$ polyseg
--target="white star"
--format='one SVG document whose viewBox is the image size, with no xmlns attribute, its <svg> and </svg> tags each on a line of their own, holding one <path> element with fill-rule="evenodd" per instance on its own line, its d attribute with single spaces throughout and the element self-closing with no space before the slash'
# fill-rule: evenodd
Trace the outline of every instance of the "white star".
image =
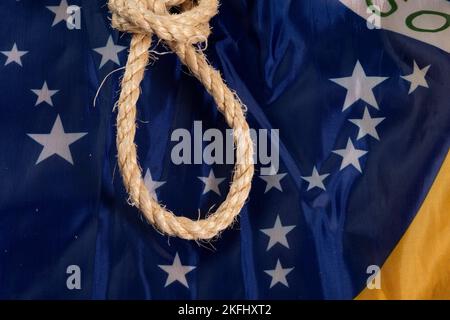
<svg viewBox="0 0 450 320">
<path fill-rule="evenodd" d="M 313 170 L 311 176 L 302 176 L 301 178 L 309 183 L 307 190 L 308 191 L 316 187 L 322 189 L 322 190 L 326 190 L 325 185 L 324 187 L 323 181 L 329 176 L 328 172 L 327 174 L 320 175 L 318 171 L 314 165 Z"/>
<path fill-rule="evenodd" d="M 409 82 L 410 82 L 410 87 L 409 94 L 413 93 L 416 89 L 420 86 L 427 88 L 429 88 L 428 83 L 426 79 L 426 76 L 428 72 L 431 65 L 429 65 L 421 69 L 417 64 L 415 60 L 414 62 L 414 69 L 412 74 L 406 76 L 402 76 L 402 78 Z"/>
<path fill-rule="evenodd" d="M 281 264 L 279 259 L 278 258 L 275 269 L 271 270 L 265 270 L 263 271 L 272 277 L 270 288 L 271 288 L 277 284 L 278 283 L 280 283 L 287 287 L 289 287 L 286 277 L 294 268 L 283 268 Z"/>
<path fill-rule="evenodd" d="M 152 178 L 152 177 L 151 173 L 149 169 L 147 169 L 144 179 L 144 183 L 150 194 L 152 196 L 154 200 L 158 201 L 156 190 L 157 189 L 166 183 L 166 181 L 154 181 Z"/>
<path fill-rule="evenodd" d="M 260 176 L 259 177 L 266 182 L 266 186 L 264 194 L 265 193 L 266 193 L 273 188 L 280 190 L 278 191 L 283 191 L 281 184 L 281 180 L 287 175 L 286 173 L 282 173 L 280 174 L 276 174 Z"/>
<path fill-rule="evenodd" d="M 36 106 L 44 102 L 48 103 L 51 106 L 53 106 L 52 98 L 50 98 L 60 90 L 49 90 L 49 89 L 46 82 L 44 82 L 42 89 L 32 89 L 31 91 L 37 95 L 38 97 L 35 106 Z"/>
<path fill-rule="evenodd" d="M 379 140 L 379 136 L 377 131 L 376 128 L 385 118 L 384 117 L 378 118 L 372 118 L 367 107 L 366 107 L 364 111 L 364 114 L 362 119 L 350 119 L 348 120 L 360 128 L 358 133 L 357 140 L 361 139 L 367 135 L 369 135 L 373 137 L 378 140 Z"/>
<path fill-rule="evenodd" d="M 60 4 L 57 6 L 47 6 L 47 8 L 55 14 L 54 21 L 53 19 L 52 27 L 61 22 L 62 21 L 66 21 L 69 17 L 68 8 L 69 6 L 66 0 L 61 0 Z"/>
<path fill-rule="evenodd" d="M 14 43 L 12 49 L 9 51 L 1 51 L 1 53 L 7 57 L 7 59 L 5 63 L 5 66 L 13 62 L 18 64 L 19 66 L 23 66 L 22 65 L 21 57 L 28 53 L 28 51 L 19 51 L 16 43 Z"/>
<path fill-rule="evenodd" d="M 280 218 L 278 214 L 274 225 L 273 228 L 263 229 L 259 230 L 269 236 L 269 242 L 266 251 L 270 250 L 275 244 L 279 243 L 285 247 L 289 249 L 289 246 L 288 241 L 286 236 L 291 230 L 295 228 L 295 225 L 287 226 L 282 226 Z"/>
<path fill-rule="evenodd" d="M 103 56 L 102 57 L 102 58 L 99 68 L 102 68 L 108 61 L 112 61 L 114 63 L 118 65 L 120 65 L 119 56 L 118 58 L 118 53 L 126 49 L 126 47 L 125 46 L 115 45 L 113 41 L 112 36 L 109 36 L 106 46 L 93 49 L 93 50 Z"/>
<path fill-rule="evenodd" d="M 366 154 L 367 152 L 368 151 L 356 149 L 353 144 L 350 138 L 349 138 L 345 149 L 334 150 L 333 153 L 340 155 L 343 158 L 341 164 L 340 170 L 342 170 L 348 166 L 351 165 L 356 168 L 359 172 L 362 172 L 360 165 L 359 158 Z"/>
<path fill-rule="evenodd" d="M 209 191 L 213 191 L 214 192 L 220 196 L 221 194 L 219 186 L 220 182 L 221 183 L 226 179 L 224 178 L 216 178 L 214 174 L 213 169 L 211 169 L 208 177 L 198 177 L 205 185 L 204 187 L 203 194 L 205 194 L 209 192 Z"/>
<path fill-rule="evenodd" d="M 372 89 L 387 79 L 389 78 L 384 77 L 371 77 L 367 76 L 364 70 L 359 61 L 357 61 L 353 73 L 350 77 L 347 77 L 331 79 L 330 80 L 347 89 L 347 93 L 342 112 L 360 99 L 364 101 L 379 110 L 378 104 L 376 100 Z"/>
<path fill-rule="evenodd" d="M 158 265 L 158 267 L 165 271 L 168 275 L 165 285 L 165 287 L 169 286 L 172 283 L 176 281 L 180 282 L 182 284 L 187 288 L 189 288 L 189 286 L 185 275 L 197 267 L 193 266 L 188 266 L 182 265 L 179 257 L 178 252 L 176 254 L 172 265 Z"/>
<path fill-rule="evenodd" d="M 39 156 L 36 163 L 37 164 L 53 155 L 58 155 L 73 165 L 73 161 L 69 146 L 73 143 L 80 139 L 88 133 L 65 133 L 59 114 L 49 134 L 28 134 L 28 136 L 40 144 L 44 147 Z"/>
</svg>

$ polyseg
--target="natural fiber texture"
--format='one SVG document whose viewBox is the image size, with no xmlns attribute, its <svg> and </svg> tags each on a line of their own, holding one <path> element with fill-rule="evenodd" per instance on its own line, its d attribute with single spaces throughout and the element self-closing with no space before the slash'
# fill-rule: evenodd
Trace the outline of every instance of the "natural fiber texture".
<svg viewBox="0 0 450 320">
<path fill-rule="evenodd" d="M 254 171 L 253 162 L 253 147 L 248 125 L 246 121 L 242 105 L 235 95 L 225 84 L 219 72 L 210 65 L 203 53 L 194 47 L 196 43 L 205 41 L 210 33 L 209 20 L 217 14 L 218 0 L 109 0 L 109 8 L 112 13 L 112 25 L 120 31 L 133 33 L 130 50 L 118 103 L 117 134 L 118 162 L 125 186 L 130 196 L 130 202 L 141 210 L 149 222 L 162 232 L 169 235 L 191 240 L 212 239 L 233 222 L 243 206 L 249 194 Z M 158 204 L 149 193 L 142 178 L 142 171 L 138 163 L 136 148 L 134 141 L 136 129 L 136 104 L 140 94 L 140 84 L 149 61 L 149 53 L 152 35 L 164 40 L 167 44 L 213 97 L 219 110 L 224 116 L 228 125 L 233 129 L 233 136 L 236 149 L 236 163 L 229 192 L 226 199 L 213 214 L 202 220 L 195 221 L 188 218 L 175 215 Z"/>
</svg>

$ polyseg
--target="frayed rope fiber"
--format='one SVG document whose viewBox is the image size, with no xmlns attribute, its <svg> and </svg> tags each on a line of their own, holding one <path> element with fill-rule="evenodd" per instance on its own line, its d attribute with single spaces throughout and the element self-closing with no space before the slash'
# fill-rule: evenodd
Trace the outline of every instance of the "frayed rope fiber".
<svg viewBox="0 0 450 320">
<path fill-rule="evenodd" d="M 120 31 L 133 34 L 124 75 L 122 80 L 120 97 L 118 102 L 117 133 L 118 162 L 125 186 L 129 194 L 131 203 L 139 208 L 150 223 L 158 230 L 165 234 L 189 240 L 205 240 L 213 238 L 233 223 L 248 197 L 254 172 L 253 159 L 253 145 L 241 102 L 225 84 L 219 72 L 210 65 L 202 51 L 193 46 L 198 42 L 205 41 L 210 33 L 209 20 L 218 13 L 218 0 L 109 0 L 108 6 L 112 14 L 112 26 Z M 164 41 L 181 61 L 204 86 L 214 99 L 218 109 L 223 115 L 227 123 L 233 129 L 233 137 L 236 148 L 236 162 L 228 195 L 225 200 L 214 213 L 201 220 L 194 220 L 181 216 L 177 216 L 163 207 L 151 196 L 144 183 L 141 169 L 138 163 L 136 147 L 134 141 L 136 129 L 136 104 L 140 95 L 140 84 L 149 61 L 151 41 L 153 35 Z"/>
</svg>

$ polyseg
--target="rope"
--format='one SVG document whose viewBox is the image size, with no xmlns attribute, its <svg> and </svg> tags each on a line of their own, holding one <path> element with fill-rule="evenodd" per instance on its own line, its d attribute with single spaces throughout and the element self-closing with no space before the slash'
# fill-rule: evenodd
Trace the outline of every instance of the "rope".
<svg viewBox="0 0 450 320">
<path fill-rule="evenodd" d="M 211 239 L 232 224 L 242 208 L 249 194 L 254 171 L 253 162 L 253 144 L 240 100 L 235 95 L 225 84 L 219 72 L 210 65 L 201 50 L 197 50 L 193 45 L 206 39 L 210 33 L 209 21 L 218 12 L 218 0 L 109 0 L 109 8 L 112 14 L 112 26 L 120 31 L 133 33 L 127 63 L 121 86 L 121 94 L 118 102 L 117 131 L 118 164 L 122 175 L 125 187 L 130 197 L 130 203 L 140 209 L 146 218 L 155 228 L 163 233 L 189 240 Z M 178 56 L 181 61 L 204 86 L 214 99 L 219 111 L 223 114 L 227 123 L 233 129 L 233 138 L 236 149 L 236 162 L 228 195 L 225 200 L 214 213 L 201 220 L 194 220 L 181 216 L 177 216 L 157 203 L 150 194 L 145 185 L 142 176 L 142 171 L 138 163 L 136 148 L 134 141 L 136 129 L 136 104 L 140 95 L 140 84 L 144 76 L 145 69 L 149 61 L 149 50 L 153 34 L 166 43 Z"/>
</svg>

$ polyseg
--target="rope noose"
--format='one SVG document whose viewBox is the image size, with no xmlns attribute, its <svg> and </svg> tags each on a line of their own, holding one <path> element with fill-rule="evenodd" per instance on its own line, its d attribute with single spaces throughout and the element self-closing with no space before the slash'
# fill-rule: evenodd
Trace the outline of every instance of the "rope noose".
<svg viewBox="0 0 450 320">
<path fill-rule="evenodd" d="M 109 8 L 112 14 L 112 26 L 120 31 L 133 33 L 127 63 L 121 86 L 121 94 L 118 102 L 117 133 L 118 164 L 122 175 L 125 187 L 129 194 L 131 203 L 139 208 L 150 223 L 163 233 L 189 240 L 211 239 L 232 224 L 242 208 L 249 194 L 254 171 L 253 160 L 253 145 L 241 103 L 235 95 L 225 84 L 219 72 L 210 65 L 202 51 L 195 49 L 194 44 L 206 40 L 210 32 L 209 20 L 217 14 L 219 0 L 109 0 Z M 164 41 L 204 86 L 214 99 L 219 111 L 223 114 L 227 123 L 233 130 L 233 137 L 236 148 L 236 161 L 229 192 L 225 200 L 214 213 L 201 220 L 194 220 L 173 214 L 155 201 L 145 186 L 137 157 L 136 146 L 134 142 L 136 127 L 136 106 L 140 93 L 140 84 L 149 61 L 149 52 L 152 34 Z M 170 13 L 175 6 L 180 13 Z"/>
</svg>

